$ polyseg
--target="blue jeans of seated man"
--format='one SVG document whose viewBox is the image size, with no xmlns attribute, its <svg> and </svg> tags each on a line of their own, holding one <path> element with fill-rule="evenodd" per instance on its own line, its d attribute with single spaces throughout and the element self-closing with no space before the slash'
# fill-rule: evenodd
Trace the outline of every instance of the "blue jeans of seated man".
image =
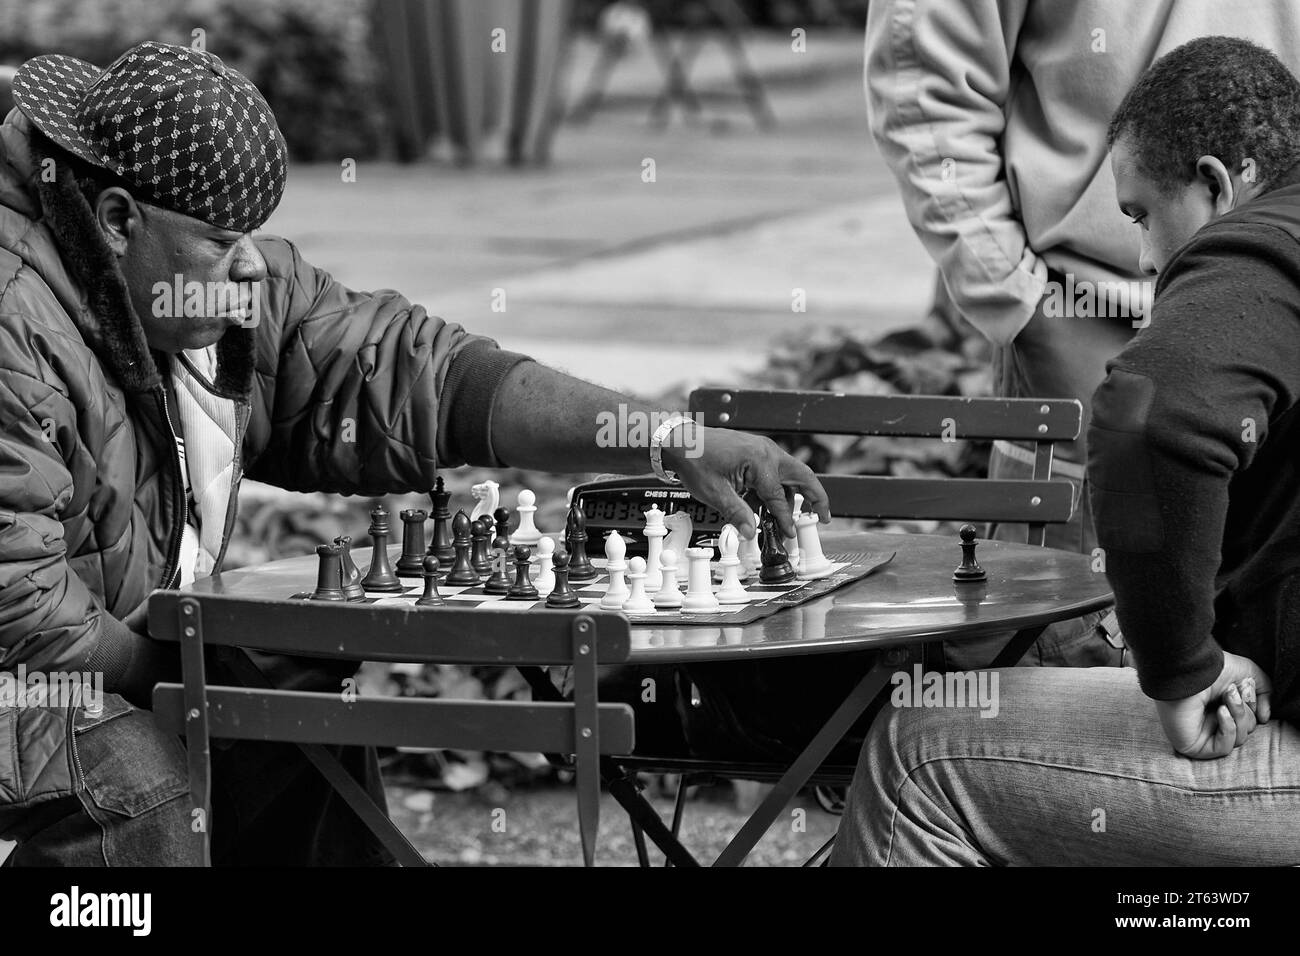
<svg viewBox="0 0 1300 956">
<path fill-rule="evenodd" d="M 985 719 L 978 709 L 886 707 L 872 727 L 861 754 L 831 858 L 832 865 L 907 866 L 944 865 L 1300 865 L 1300 729 L 1281 720 L 1262 725 L 1230 755 L 1216 760 L 1193 760 L 1174 753 L 1161 728 L 1153 704 L 1140 691 L 1134 669 L 1105 667 L 1082 669 L 1017 668 L 998 671 L 998 714 Z"/>
<path fill-rule="evenodd" d="M 1020 665 L 1081 667 L 1120 666 L 1124 659 L 1123 642 L 1109 609 L 1050 624 L 1020 661 Z M 1044 546 L 1089 555 L 1098 547 L 1092 516 L 1086 479 L 1055 473 L 1052 479 L 1069 483 L 1074 492 L 1075 509 L 1070 523 L 1045 525 Z M 1013 634 L 1009 632 L 977 639 L 943 642 L 944 666 L 951 670 L 970 670 L 988 666 Z M 1033 466 L 1008 456 L 995 447 L 990 454 L 989 477 L 1003 479 L 1031 479 Z M 1024 524 L 994 523 L 986 536 L 991 539 L 1026 544 L 1028 527 Z"/>
<path fill-rule="evenodd" d="M 100 714 L 92 720 L 80 711 L 73 727 L 85 786 L 81 793 L 28 809 L 0 809 L 0 839 L 18 841 L 4 865 L 163 866 L 197 865 L 200 861 L 200 837 L 193 830 L 185 750 L 180 738 L 157 729 L 151 714 L 109 693 Z M 218 865 L 389 865 L 394 858 L 294 744 L 212 741 L 212 861 Z M 355 669 L 355 665 L 318 665 L 318 661 L 250 654 L 277 687 L 319 691 L 338 686 L 338 675 Z M 382 779 L 374 748 L 331 745 L 328 749 L 381 807 L 386 808 Z M 209 664 L 212 683 L 238 683 L 221 677 L 220 665 Z"/>
</svg>

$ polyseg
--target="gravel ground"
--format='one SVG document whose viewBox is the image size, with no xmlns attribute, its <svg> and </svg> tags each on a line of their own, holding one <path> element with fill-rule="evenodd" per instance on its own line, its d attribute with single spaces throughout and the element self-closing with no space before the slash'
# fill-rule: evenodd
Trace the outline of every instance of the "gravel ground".
<svg viewBox="0 0 1300 956">
<path fill-rule="evenodd" d="M 479 791 L 455 793 L 408 787 L 389 787 L 389 809 L 395 822 L 428 860 L 443 865 L 570 866 L 582 863 L 574 790 L 559 785 L 533 787 L 512 793 Z M 821 810 L 809 794 L 793 803 L 764 836 L 747 861 L 750 866 L 796 866 L 802 864 L 833 836 L 839 819 Z M 748 816 L 747 809 L 762 797 L 757 785 L 741 785 L 739 801 L 700 791 L 688 803 L 682 826 L 682 842 L 699 860 L 713 862 Z M 596 861 L 601 866 L 637 866 L 635 847 L 627 818 L 613 798 L 603 793 Z M 666 823 L 672 819 L 672 795 L 647 790 L 647 796 Z M 651 861 L 660 866 L 664 857 L 651 846 Z"/>
</svg>

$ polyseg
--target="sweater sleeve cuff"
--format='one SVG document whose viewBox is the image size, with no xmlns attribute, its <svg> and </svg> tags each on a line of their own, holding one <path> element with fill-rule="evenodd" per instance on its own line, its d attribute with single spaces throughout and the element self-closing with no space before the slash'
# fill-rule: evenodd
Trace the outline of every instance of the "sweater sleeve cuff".
<svg viewBox="0 0 1300 956">
<path fill-rule="evenodd" d="M 1211 685 L 1221 673 L 1224 665 L 1223 651 L 1215 640 L 1207 638 L 1189 654 L 1183 655 L 1177 660 L 1161 660 L 1145 663 L 1138 645 L 1126 634 L 1126 639 L 1133 651 L 1141 689 L 1148 698 L 1158 701 L 1181 700 L 1199 693 Z"/>
<path fill-rule="evenodd" d="M 101 627 L 100 638 L 87 659 L 86 666 L 89 671 L 103 673 L 104 688 L 107 692 L 116 693 L 120 690 L 134 653 L 136 643 L 144 639 L 120 620 L 103 610 L 100 615 Z"/>
<path fill-rule="evenodd" d="M 450 364 L 442 388 L 440 399 L 442 418 L 439 431 L 445 438 L 439 459 L 445 464 L 460 463 L 488 467 L 501 467 L 503 463 L 497 457 L 491 441 L 492 413 L 500 386 L 510 371 L 523 362 L 532 361 L 528 356 L 500 349 L 487 339 L 468 345 L 459 352 Z"/>
</svg>

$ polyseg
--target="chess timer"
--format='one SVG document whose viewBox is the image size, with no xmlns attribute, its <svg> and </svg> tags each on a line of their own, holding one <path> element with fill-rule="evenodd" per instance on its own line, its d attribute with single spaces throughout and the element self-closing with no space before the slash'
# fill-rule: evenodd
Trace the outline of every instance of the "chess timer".
<svg viewBox="0 0 1300 956">
<path fill-rule="evenodd" d="M 602 555 L 607 531 L 617 530 L 627 543 L 627 556 L 647 556 L 648 544 L 643 532 L 645 524 L 644 512 L 656 504 L 664 514 L 685 513 L 692 519 L 691 547 L 716 547 L 718 535 L 727 522 L 716 509 L 696 499 L 680 485 L 666 484 L 651 476 L 601 479 L 577 486 L 572 492 L 572 500 L 579 505 L 585 518 L 589 554 L 596 556 Z"/>
</svg>

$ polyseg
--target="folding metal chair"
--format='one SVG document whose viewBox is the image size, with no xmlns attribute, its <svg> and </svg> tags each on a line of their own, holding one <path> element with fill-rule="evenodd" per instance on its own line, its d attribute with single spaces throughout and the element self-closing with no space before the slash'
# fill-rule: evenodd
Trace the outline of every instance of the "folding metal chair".
<svg viewBox="0 0 1300 956">
<path fill-rule="evenodd" d="M 344 744 L 573 754 L 584 863 L 593 865 L 599 814 L 601 754 L 629 753 L 634 747 L 634 714 L 628 705 L 597 703 L 597 665 L 626 661 L 630 644 L 628 620 L 615 613 L 544 611 L 529 613 L 488 609 L 422 608 L 411 605 L 367 605 L 242 598 L 216 593 L 157 591 L 149 601 L 150 634 L 154 639 L 180 642 L 184 684 L 161 683 L 154 688 L 153 709 L 159 727 L 185 736 L 196 833 L 202 835 L 204 864 L 210 863 L 210 833 L 212 828 L 210 738 L 294 742 L 403 865 L 425 865 L 422 856 L 323 744 Z M 375 661 L 515 665 L 572 665 L 574 693 L 571 701 L 475 701 L 432 699 L 357 698 L 354 694 L 275 690 L 240 648 L 309 657 Z M 204 646 L 215 646 L 245 686 L 209 686 L 205 679 Z"/>
</svg>

